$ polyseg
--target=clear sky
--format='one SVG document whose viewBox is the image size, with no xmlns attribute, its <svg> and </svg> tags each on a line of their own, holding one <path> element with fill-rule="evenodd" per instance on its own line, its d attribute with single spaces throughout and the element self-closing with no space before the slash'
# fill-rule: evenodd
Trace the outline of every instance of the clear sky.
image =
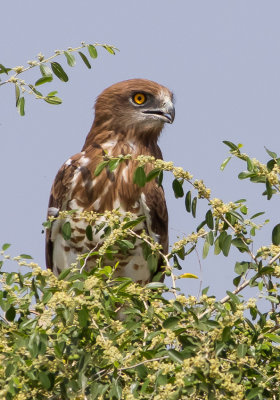
<svg viewBox="0 0 280 400">
<path fill-rule="evenodd" d="M 55 49 L 65 49 L 79 45 L 80 41 L 110 43 L 121 49 L 115 57 L 100 49 L 98 58 L 93 63 L 93 68 L 89 71 L 81 61 L 73 68 L 67 66 L 65 60 L 60 58 L 70 79 L 67 84 L 56 80 L 41 87 L 46 92 L 57 89 L 64 101 L 62 105 L 54 106 L 26 96 L 26 117 L 19 117 L 15 107 L 14 89 L 11 84 L 0 88 L 0 129 L 1 203 L 0 244 L 7 242 L 12 243 L 11 253 L 15 255 L 24 252 L 32 255 L 39 264 L 44 266 L 44 237 L 41 233 L 42 223 L 45 219 L 50 188 L 56 173 L 63 162 L 81 149 L 93 119 L 93 104 L 98 94 L 112 83 L 131 78 L 145 78 L 154 80 L 168 87 L 174 92 L 176 100 L 176 118 L 174 124 L 164 129 L 160 141 L 165 160 L 173 160 L 176 165 L 188 170 L 198 179 L 203 179 L 214 195 L 226 201 L 234 201 L 242 197 L 247 198 L 251 214 L 268 208 L 267 217 L 272 219 L 272 224 L 266 227 L 256 244 L 269 243 L 271 228 L 279 222 L 277 200 L 267 201 L 261 197 L 262 187 L 238 180 L 237 175 L 243 168 L 242 162 L 234 161 L 222 172 L 218 169 L 228 150 L 222 143 L 223 139 L 243 143 L 245 152 L 267 161 L 264 146 L 277 152 L 279 145 L 280 115 L 279 111 L 280 93 L 280 0 L 230 0 L 181 0 L 103 1 L 83 0 L 79 2 L 66 0 L 40 2 L 33 0 L 15 0 L 12 5 L 8 1 L 1 4 L 0 45 L 0 62 L 8 67 L 23 65 L 41 52 L 46 56 L 51 55 Z M 202 263 L 202 274 L 195 253 L 184 265 L 184 272 L 191 272 L 203 277 L 203 287 L 211 285 L 211 292 L 221 297 L 227 289 L 232 289 L 233 265 L 245 258 L 236 250 L 232 250 L 229 258 L 209 256 Z M 174 200 L 170 180 L 164 179 L 170 218 L 170 233 L 171 243 L 178 236 L 192 232 L 201 220 L 207 205 L 198 204 L 198 216 L 196 220 L 185 212 L 183 200 Z M 199 282 L 185 279 L 180 285 L 185 293 L 197 294 Z M 40 75 L 37 69 L 21 77 L 33 83 Z"/>
</svg>

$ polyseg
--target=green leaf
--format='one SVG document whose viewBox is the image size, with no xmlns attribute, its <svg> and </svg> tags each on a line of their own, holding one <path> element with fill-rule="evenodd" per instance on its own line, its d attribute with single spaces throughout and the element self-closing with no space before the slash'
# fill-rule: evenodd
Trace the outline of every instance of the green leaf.
<svg viewBox="0 0 280 400">
<path fill-rule="evenodd" d="M 234 286 L 236 287 L 240 284 L 241 278 L 241 276 L 238 276 L 234 278 L 233 281 Z"/>
<path fill-rule="evenodd" d="M 218 356 L 225 347 L 227 345 L 223 342 L 216 342 L 215 344 L 215 348 L 216 356 Z"/>
<path fill-rule="evenodd" d="M 62 357 L 64 349 L 65 349 L 65 342 L 63 341 L 61 342 L 59 342 L 54 345 L 54 350 L 57 357 L 60 358 Z"/>
<path fill-rule="evenodd" d="M 276 297 L 272 296 L 265 296 L 266 299 L 273 303 L 278 304 L 279 304 L 279 301 Z"/>
<path fill-rule="evenodd" d="M 68 276 L 72 269 L 72 267 L 71 267 L 64 269 L 60 274 L 58 277 L 59 282 L 60 281 L 63 280 Z"/>
<path fill-rule="evenodd" d="M 81 52 L 79 51 L 78 53 L 87 67 L 87 68 L 91 69 L 91 65 L 88 60 L 86 56 Z"/>
<path fill-rule="evenodd" d="M 166 288 L 166 285 L 164 283 L 160 282 L 152 282 L 148 283 L 145 287 L 149 289 L 155 289 L 162 288 Z"/>
<path fill-rule="evenodd" d="M 230 147 L 231 150 L 238 150 L 238 146 L 237 146 L 231 142 L 229 141 L 223 141 L 223 143 L 227 145 L 229 147 Z"/>
<path fill-rule="evenodd" d="M 272 243 L 277 246 L 280 245 L 280 224 L 278 224 L 273 228 L 272 233 Z"/>
<path fill-rule="evenodd" d="M 267 333 L 263 335 L 268 338 L 272 341 L 276 343 L 280 343 L 280 336 L 278 335 L 272 334 L 270 333 Z"/>
<path fill-rule="evenodd" d="M 25 99 L 24 97 L 20 97 L 17 104 L 17 108 L 20 115 L 23 116 L 25 115 L 25 109 L 24 111 L 25 103 Z"/>
<path fill-rule="evenodd" d="M 222 231 L 219 237 L 219 245 L 222 250 L 222 246 L 224 241 L 227 236 L 227 235 L 226 231 Z"/>
<path fill-rule="evenodd" d="M 267 162 L 267 167 L 269 172 L 271 172 L 275 165 L 276 164 L 280 165 L 279 164 L 280 159 L 278 157 L 276 160 L 272 159 Z"/>
<path fill-rule="evenodd" d="M 5 65 L 1 64 L 0 65 L 0 74 L 4 73 L 8 75 L 8 72 L 11 71 L 11 68 L 7 68 L 3 66 Z"/>
<path fill-rule="evenodd" d="M 270 200 L 273 194 L 272 186 L 271 185 L 269 181 L 268 180 L 267 178 L 266 180 L 266 190 L 267 200 Z"/>
<path fill-rule="evenodd" d="M 187 212 L 191 212 L 191 191 L 188 191 L 186 194 L 185 201 L 185 205 Z"/>
<path fill-rule="evenodd" d="M 45 64 L 40 64 L 40 69 L 42 76 L 52 76 L 52 72 L 50 68 Z"/>
<path fill-rule="evenodd" d="M 271 158 L 276 159 L 277 158 L 277 154 L 276 153 L 269 150 L 264 146 L 266 151 L 270 157 L 273 157 Z"/>
<path fill-rule="evenodd" d="M 203 221 L 197 226 L 196 231 L 196 232 L 200 232 L 199 231 L 206 223 L 205 219 L 204 221 Z"/>
<path fill-rule="evenodd" d="M 251 182 L 265 183 L 265 178 L 266 177 L 262 176 L 254 175 L 256 176 L 252 176 L 250 179 Z"/>
<path fill-rule="evenodd" d="M 206 223 L 209 228 L 209 229 L 213 229 L 214 228 L 214 224 L 213 215 L 211 210 L 208 210 L 206 214 L 205 221 L 206 219 Z"/>
<path fill-rule="evenodd" d="M 117 240 L 116 242 L 119 246 L 121 250 L 126 251 L 130 249 L 133 249 L 134 248 L 134 244 L 130 241 L 126 240 L 122 239 L 124 240 Z"/>
<path fill-rule="evenodd" d="M 12 244 L 6 243 L 2 245 L 2 250 L 4 251 L 8 249 L 11 245 Z"/>
<path fill-rule="evenodd" d="M 111 159 L 108 164 L 108 167 L 111 172 L 113 172 L 118 166 L 120 162 L 120 159 Z"/>
<path fill-rule="evenodd" d="M 29 86 L 33 93 L 34 93 L 39 97 L 44 97 L 41 92 L 40 92 L 36 89 L 34 85 L 29 84 L 28 86 Z"/>
<path fill-rule="evenodd" d="M 219 236 L 215 241 L 214 250 L 214 254 L 217 255 L 221 252 L 221 249 L 219 243 Z"/>
<path fill-rule="evenodd" d="M 59 91 L 52 91 L 48 93 L 47 96 L 47 97 L 51 97 L 55 96 L 58 92 Z"/>
<path fill-rule="evenodd" d="M 43 294 L 42 299 L 43 304 L 47 304 L 50 299 L 52 298 L 53 294 L 51 291 L 47 291 Z"/>
<path fill-rule="evenodd" d="M 223 171 L 228 163 L 231 159 L 233 157 L 229 156 L 231 157 L 227 157 L 222 163 L 220 167 L 221 170 Z"/>
<path fill-rule="evenodd" d="M 109 161 L 107 160 L 108 161 L 104 161 L 98 164 L 95 170 L 94 175 L 96 176 L 100 175 L 100 174 L 104 168 L 108 165 Z"/>
<path fill-rule="evenodd" d="M 86 327 L 89 319 L 89 313 L 87 309 L 86 308 L 82 308 L 82 309 L 78 311 L 78 319 L 79 323 L 82 328 Z"/>
<path fill-rule="evenodd" d="M 176 317 L 172 317 L 172 316 L 163 321 L 163 327 L 166 329 L 174 330 L 174 329 L 178 328 L 178 325 L 180 321 L 180 318 Z"/>
<path fill-rule="evenodd" d="M 265 214 L 265 212 L 259 212 L 255 214 L 249 219 L 253 219 L 261 215 Z"/>
<path fill-rule="evenodd" d="M 207 235 L 207 240 L 211 246 L 214 244 L 214 235 L 212 231 L 210 231 Z"/>
<path fill-rule="evenodd" d="M 207 256 L 209 251 L 210 245 L 208 241 L 206 240 L 205 240 L 203 248 L 203 254 L 202 256 L 204 260 Z"/>
<path fill-rule="evenodd" d="M 142 166 L 138 166 L 134 173 L 133 180 L 134 183 L 141 187 L 145 186 L 146 182 L 146 175 L 143 167 Z"/>
<path fill-rule="evenodd" d="M 158 185 L 159 187 L 162 186 L 163 177 L 163 173 L 162 169 L 159 173 L 158 178 Z"/>
<path fill-rule="evenodd" d="M 64 223 L 62 227 L 62 233 L 63 237 L 65 240 L 69 240 L 71 237 L 71 225 L 69 221 L 68 221 Z"/>
<path fill-rule="evenodd" d="M 25 254 L 20 254 L 19 258 L 20 257 L 23 259 L 33 259 L 33 257 L 29 255 Z"/>
<path fill-rule="evenodd" d="M 248 268 L 248 263 L 246 262 L 240 262 L 242 263 L 237 262 L 236 261 L 234 270 L 238 275 L 242 275 L 247 272 Z"/>
<path fill-rule="evenodd" d="M 185 258 L 185 248 L 183 245 L 177 252 L 176 250 L 176 254 L 180 257 L 180 259 L 184 260 Z"/>
<path fill-rule="evenodd" d="M 274 271 L 274 267 L 268 266 L 261 268 L 258 273 L 258 276 L 267 275 L 269 275 L 273 273 Z"/>
<path fill-rule="evenodd" d="M 88 51 L 90 55 L 93 59 L 97 58 L 97 54 L 98 56 L 97 52 L 96 47 L 90 44 L 88 46 Z"/>
<path fill-rule="evenodd" d="M 246 206 L 244 205 L 243 204 L 240 208 L 240 212 L 241 211 L 243 215 L 247 215 L 248 210 Z"/>
<path fill-rule="evenodd" d="M 236 239 L 233 239 L 231 243 L 236 247 L 242 252 L 247 251 L 249 250 L 247 245 L 239 238 L 234 238 Z"/>
<path fill-rule="evenodd" d="M 16 313 L 16 311 L 14 307 L 12 306 L 6 311 L 5 315 L 6 319 L 11 322 L 15 319 Z"/>
<path fill-rule="evenodd" d="M 222 246 L 220 245 L 221 248 L 224 255 L 225 256 L 227 257 L 229 253 L 230 248 L 232 240 L 232 236 L 231 235 L 227 235 L 222 244 Z"/>
<path fill-rule="evenodd" d="M 38 86 L 48 82 L 50 82 L 54 79 L 53 78 L 52 76 L 44 76 L 40 78 L 35 82 L 35 86 Z"/>
<path fill-rule="evenodd" d="M 89 225 L 86 227 L 86 236 L 89 241 L 92 241 L 93 240 L 93 236 L 92 227 L 93 226 Z"/>
<path fill-rule="evenodd" d="M 192 202 L 192 214 L 194 218 L 196 217 L 196 213 L 197 201 L 197 197 L 194 197 L 193 201 Z"/>
<path fill-rule="evenodd" d="M 75 66 L 76 62 L 75 58 L 73 54 L 68 52 L 69 51 L 64 51 L 64 54 L 67 60 L 68 65 L 72 67 Z"/>
<path fill-rule="evenodd" d="M 16 366 L 11 363 L 7 364 L 5 371 L 5 374 L 6 378 L 10 378 L 10 377 L 16 369 Z"/>
<path fill-rule="evenodd" d="M 239 172 L 238 178 L 241 180 L 245 179 L 250 178 L 256 175 L 254 172 L 244 171 L 240 173 Z"/>
<path fill-rule="evenodd" d="M 156 169 L 151 170 L 148 174 L 146 178 L 147 183 L 148 182 L 152 180 L 158 176 L 160 174 L 161 170 L 158 168 L 154 168 Z"/>
<path fill-rule="evenodd" d="M 109 398 L 112 399 L 121 400 L 122 396 L 122 389 L 119 383 L 118 384 L 118 380 L 113 378 L 111 389 L 109 394 Z"/>
<path fill-rule="evenodd" d="M 239 213 L 235 211 L 230 211 L 227 213 L 226 214 L 227 219 L 229 214 L 230 215 L 243 222 L 244 220 L 243 216 Z"/>
<path fill-rule="evenodd" d="M 233 302 L 235 304 L 239 304 L 240 302 L 239 298 L 238 297 L 238 296 L 233 293 L 229 291 L 226 291 L 226 292 L 229 297 Z"/>
<path fill-rule="evenodd" d="M 134 227 L 140 223 L 147 218 L 145 216 L 141 216 L 139 217 L 135 220 L 126 222 L 122 227 L 124 229 L 130 229 Z"/>
<path fill-rule="evenodd" d="M 170 359 L 177 363 L 183 363 L 184 359 L 184 357 L 177 351 L 173 349 L 171 349 L 167 351 L 168 355 L 169 355 Z"/>
<path fill-rule="evenodd" d="M 20 91 L 19 87 L 17 83 L 15 83 L 15 89 L 16 101 L 16 105 L 17 107 L 20 96 Z"/>
<path fill-rule="evenodd" d="M 44 101 L 45 101 L 50 104 L 54 105 L 58 105 L 62 103 L 62 101 L 59 97 L 53 96 L 46 96 L 45 98 L 44 96 Z"/>
<path fill-rule="evenodd" d="M 183 184 L 176 179 L 174 179 L 172 185 L 174 193 L 176 198 L 179 198 L 184 196 L 184 191 L 182 185 Z"/>
<path fill-rule="evenodd" d="M 168 318 L 164 321 L 163 321 L 162 325 L 165 329 L 169 329 L 173 330 L 177 328 L 178 328 L 178 323 L 180 322 L 180 318 L 174 317 L 170 317 Z"/>
<path fill-rule="evenodd" d="M 60 64 L 57 62 L 53 62 L 52 61 L 51 66 L 53 72 L 61 81 L 66 82 L 70 79 L 68 77 L 67 75 Z"/>
<path fill-rule="evenodd" d="M 247 170 L 251 172 L 254 171 L 254 166 L 250 158 L 248 156 L 247 161 Z"/>
<path fill-rule="evenodd" d="M 15 273 L 11 272 L 12 273 L 7 274 L 6 280 L 6 284 L 10 286 L 14 281 L 16 276 L 15 277 Z"/>
<path fill-rule="evenodd" d="M 157 270 L 158 266 L 158 258 L 156 254 L 151 253 L 148 257 L 147 260 L 148 266 L 151 273 L 153 273 Z"/>
<path fill-rule="evenodd" d="M 231 327 L 227 326 L 223 329 L 222 336 L 222 341 L 225 342 L 229 340 L 230 339 L 231 331 Z"/>
<path fill-rule="evenodd" d="M 246 355 L 248 347 L 246 344 L 242 343 L 238 345 L 237 348 L 237 355 L 239 358 L 243 358 Z"/>
<path fill-rule="evenodd" d="M 40 371 L 39 374 L 39 379 L 43 387 L 48 390 L 51 386 L 51 382 L 49 378 L 47 373 L 43 371 Z"/>
<path fill-rule="evenodd" d="M 115 55 L 115 51 L 114 50 L 111 46 L 105 45 L 103 46 L 110 54 Z"/>
<path fill-rule="evenodd" d="M 252 389 L 246 394 L 246 399 L 249 400 L 256 398 L 257 395 L 262 393 L 263 389 L 258 387 L 256 387 Z"/>
</svg>

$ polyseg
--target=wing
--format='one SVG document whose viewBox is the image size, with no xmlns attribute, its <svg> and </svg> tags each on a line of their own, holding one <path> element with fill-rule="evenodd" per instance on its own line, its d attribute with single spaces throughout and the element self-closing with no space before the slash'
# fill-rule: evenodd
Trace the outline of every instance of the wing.
<svg viewBox="0 0 280 400">
<path fill-rule="evenodd" d="M 104 150 L 100 145 L 94 144 L 83 151 L 70 158 L 63 164 L 58 173 L 53 184 L 49 201 L 48 216 L 56 216 L 60 211 L 76 209 L 82 211 L 95 211 L 100 213 L 120 207 L 124 211 L 129 211 L 133 212 L 137 211 L 134 206 L 140 195 L 140 188 L 135 185 L 131 182 L 125 182 L 125 178 L 124 174 L 128 167 L 126 164 L 122 164 L 115 173 L 110 172 L 108 168 L 99 175 L 95 177 L 94 172 L 98 164 L 102 161 L 105 154 Z M 51 228 L 47 230 L 46 239 L 46 263 L 48 267 L 54 270 L 54 253 L 58 258 L 60 252 L 73 250 L 78 253 L 82 251 L 81 248 L 82 242 L 78 246 L 77 243 L 81 237 L 81 233 L 71 237 L 71 243 L 64 243 L 61 238 L 61 230 L 62 220 L 53 222 Z M 58 244 L 61 241 L 60 251 L 56 253 L 54 243 Z M 121 154 L 121 150 L 117 148 L 117 155 Z M 74 229 L 75 223 L 71 224 Z"/>
<path fill-rule="evenodd" d="M 164 254 L 167 254 L 168 250 L 168 215 L 166 203 L 163 188 L 158 186 L 157 184 L 154 184 L 152 190 L 148 187 L 144 192 L 146 199 L 147 208 L 149 209 L 150 218 L 151 222 L 151 231 L 149 232 L 150 236 L 158 237 L 158 242 L 162 245 Z"/>
<path fill-rule="evenodd" d="M 57 216 L 59 212 L 65 210 L 69 209 L 68 206 L 69 199 L 73 186 L 75 176 L 80 167 L 80 161 L 83 157 L 83 153 L 78 153 L 65 162 L 60 169 L 57 174 L 51 189 L 51 192 L 48 207 L 48 212 L 47 217 L 52 216 Z M 53 269 L 53 261 L 52 257 L 53 253 L 53 242 L 51 239 L 53 231 L 53 226 L 46 231 L 46 267 Z"/>
<path fill-rule="evenodd" d="M 156 183 L 155 181 L 149 183 L 144 187 L 143 194 L 142 198 L 144 199 L 145 207 L 144 206 L 145 211 L 147 230 L 149 235 L 162 246 L 162 250 L 164 254 L 168 254 L 168 247 L 169 243 L 168 234 L 168 213 L 163 188 Z M 158 268 L 154 275 L 157 275 L 161 270 L 161 266 L 163 265 L 163 261 L 160 257 L 158 264 Z M 163 281 L 165 275 L 161 275 L 159 279 Z"/>
</svg>

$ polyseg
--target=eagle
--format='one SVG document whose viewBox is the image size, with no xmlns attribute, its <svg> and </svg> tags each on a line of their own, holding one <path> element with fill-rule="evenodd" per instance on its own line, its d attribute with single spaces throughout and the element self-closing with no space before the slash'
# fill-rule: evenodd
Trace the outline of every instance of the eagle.
<svg viewBox="0 0 280 400">
<path fill-rule="evenodd" d="M 97 98 L 95 105 L 95 117 L 91 128 L 87 136 L 82 150 L 68 159 L 62 166 L 58 172 L 51 189 L 48 210 L 48 216 L 58 216 L 59 212 L 72 210 L 89 211 L 100 213 L 117 209 L 124 213 L 130 212 L 137 217 L 142 216 L 146 217 L 139 228 L 143 230 L 161 245 L 164 254 L 168 253 L 168 215 L 163 188 L 153 179 L 142 188 L 133 182 L 134 171 L 137 165 L 135 161 L 130 160 L 120 163 L 119 167 L 112 172 L 105 168 L 97 177 L 95 173 L 97 166 L 103 161 L 106 156 L 114 157 L 130 154 L 134 157 L 141 155 L 162 159 L 162 154 L 157 142 L 165 123 L 171 124 L 175 116 L 175 112 L 172 92 L 165 87 L 155 82 L 144 79 L 131 79 L 114 84 L 103 91 Z M 72 216 L 63 220 L 58 218 L 53 221 L 50 228 L 46 232 L 46 264 L 56 276 L 76 261 L 78 255 L 89 253 L 93 247 L 102 244 L 102 236 L 95 234 L 90 242 L 86 234 L 87 223 L 83 220 Z M 150 271 L 140 240 L 136 240 L 135 247 L 114 261 L 119 261 L 114 277 L 129 277 L 135 282 L 144 285 L 151 281 L 162 265 L 159 259 L 157 271 Z M 61 230 L 66 220 L 70 222 L 71 230 L 71 237 L 66 239 Z"/>
</svg>

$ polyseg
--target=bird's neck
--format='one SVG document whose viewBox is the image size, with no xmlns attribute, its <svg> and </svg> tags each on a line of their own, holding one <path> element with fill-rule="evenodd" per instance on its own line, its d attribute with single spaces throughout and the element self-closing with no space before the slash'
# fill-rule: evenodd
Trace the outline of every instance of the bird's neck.
<svg viewBox="0 0 280 400">
<path fill-rule="evenodd" d="M 142 132 L 136 132 L 132 129 L 128 132 L 126 131 L 125 133 L 120 130 L 117 131 L 109 128 L 111 127 L 109 126 L 105 128 L 104 125 L 100 127 L 93 125 L 86 139 L 82 150 L 86 151 L 87 148 L 100 147 L 111 155 L 128 154 L 133 154 L 138 155 L 142 154 L 147 155 L 151 155 L 157 158 L 163 158 L 159 147 L 157 141 L 160 134 L 160 130 L 156 131 L 154 130 Z"/>
</svg>

